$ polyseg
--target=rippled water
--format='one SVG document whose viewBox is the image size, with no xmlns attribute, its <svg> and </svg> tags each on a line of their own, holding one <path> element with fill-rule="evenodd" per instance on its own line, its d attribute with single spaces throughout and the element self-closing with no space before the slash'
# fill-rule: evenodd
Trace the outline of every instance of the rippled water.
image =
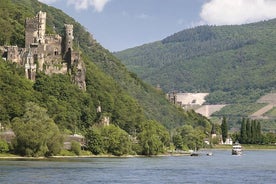
<svg viewBox="0 0 276 184">
<path fill-rule="evenodd" d="M 183 156 L 179 157 L 163 157 L 141 158 L 88 158 L 66 159 L 37 161 L 10 161 L 4 160 L 0 161 L 0 183 L 3 184 L 48 183 L 76 184 L 85 183 L 129 183 L 133 184 L 140 183 L 151 183 L 155 184 L 160 183 L 229 183 L 276 183 L 276 151 L 246 151 L 244 155 L 240 156 L 232 156 L 230 151 L 214 151 L 212 156 L 205 156 L 205 153 L 198 157 Z"/>
</svg>

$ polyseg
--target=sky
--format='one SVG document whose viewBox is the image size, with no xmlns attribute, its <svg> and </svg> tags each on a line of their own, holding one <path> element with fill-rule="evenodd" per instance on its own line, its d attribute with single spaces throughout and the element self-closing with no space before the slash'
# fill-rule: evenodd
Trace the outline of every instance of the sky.
<svg viewBox="0 0 276 184">
<path fill-rule="evenodd" d="M 175 33 L 183 30 L 201 25 L 238 25 L 276 18 L 276 0 L 38 0 L 53 7 L 60 9 L 80 23 L 88 30 L 101 45 L 112 52 L 119 51 L 149 43 L 161 40 Z"/>
</svg>

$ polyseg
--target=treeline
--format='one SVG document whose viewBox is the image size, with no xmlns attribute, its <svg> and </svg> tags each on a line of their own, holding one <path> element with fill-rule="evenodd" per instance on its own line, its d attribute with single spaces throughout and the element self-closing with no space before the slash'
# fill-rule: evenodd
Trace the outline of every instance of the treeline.
<svg viewBox="0 0 276 184">
<path fill-rule="evenodd" d="M 86 136 L 87 140 L 87 147 L 89 151 L 96 155 L 101 154 L 110 154 L 119 156 L 124 155 L 137 155 L 135 154 L 144 155 L 156 155 L 164 152 L 169 148 L 170 142 L 170 137 L 168 132 L 165 127 L 161 125 L 155 121 L 143 121 L 137 128 L 134 135 L 131 136 L 127 133 L 121 129 L 113 125 L 107 126 L 96 126 L 89 129 Z"/>
<path fill-rule="evenodd" d="M 204 147 L 203 140 L 208 133 L 210 125 L 206 122 L 207 127 L 200 126 L 196 127 L 192 127 L 191 125 L 185 125 L 177 129 L 173 136 L 173 140 L 171 140 L 169 132 L 166 128 L 156 121 L 152 120 L 145 120 L 138 125 L 133 133 L 130 134 L 114 124 L 106 125 L 99 123 L 93 125 L 83 133 L 85 136 L 85 144 L 81 147 L 80 143 L 73 141 L 71 143 L 71 152 L 77 155 L 82 154 L 82 150 L 85 150 L 95 155 L 103 154 L 107 155 L 109 154 L 118 156 L 127 155 L 147 155 L 147 156 L 160 154 L 169 152 L 167 150 L 178 149 L 184 150 L 193 149 L 199 149 Z M 10 144 L 0 139 L 0 153 L 13 153 L 25 156 L 30 156 L 34 157 L 43 156 L 64 155 L 63 144 L 65 138 L 65 134 L 59 128 L 51 117 L 47 113 L 46 109 L 32 102 L 27 102 L 25 105 L 25 112 L 22 117 L 17 117 L 12 120 L 12 128 L 16 136 Z"/>
<path fill-rule="evenodd" d="M 262 137 L 261 128 L 261 124 L 255 120 L 252 120 L 243 118 L 241 123 L 240 136 L 240 141 L 241 143 L 250 144 L 259 144 L 263 141 L 261 139 Z"/>
<path fill-rule="evenodd" d="M 240 124 L 240 131 L 238 132 L 232 133 L 231 136 L 234 142 L 237 141 L 243 144 L 275 144 L 276 142 L 276 134 L 273 132 L 263 132 L 262 130 L 262 126 L 260 121 L 254 120 L 247 118 L 242 118 L 242 120 L 237 123 Z M 227 123 L 226 122 L 226 127 L 228 127 Z"/>
<path fill-rule="evenodd" d="M 96 155 L 101 154 L 110 154 L 118 156 L 125 155 L 158 155 L 156 154 L 164 153 L 170 144 L 170 137 L 166 128 L 156 121 L 145 121 L 140 123 L 135 132 L 132 136 L 128 132 L 113 124 L 106 126 L 102 124 L 96 124 L 92 126 L 83 133 L 85 136 L 85 143 L 82 148 Z M 64 132 L 61 132 L 53 119 L 48 116 L 46 108 L 43 108 L 32 102 L 28 102 L 25 106 L 25 112 L 22 117 L 17 117 L 12 120 L 12 128 L 16 136 L 7 147 L 7 143 L 0 141 L 0 152 L 6 152 L 15 153 L 24 156 L 30 156 L 34 157 L 43 156 L 50 156 L 62 154 L 61 151 L 63 151 Z M 78 155 L 82 153 L 80 150 L 81 146 L 78 142 L 71 141 L 71 151 Z"/>
</svg>

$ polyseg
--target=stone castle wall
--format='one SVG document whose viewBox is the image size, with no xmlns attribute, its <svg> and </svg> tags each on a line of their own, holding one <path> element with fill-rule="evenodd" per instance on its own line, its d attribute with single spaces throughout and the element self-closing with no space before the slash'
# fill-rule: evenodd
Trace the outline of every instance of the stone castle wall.
<svg viewBox="0 0 276 184">
<path fill-rule="evenodd" d="M 3 54 L 5 59 L 9 61 L 17 63 L 25 67 L 26 77 L 31 80 L 35 80 L 35 76 L 37 71 L 41 71 L 48 75 L 57 74 L 66 74 L 68 73 L 72 75 L 72 81 L 77 84 L 80 88 L 80 89 L 86 90 L 85 77 L 85 66 L 82 60 L 79 52 L 74 52 L 73 49 L 73 25 L 69 24 L 65 24 L 65 37 L 63 38 L 57 34 L 45 34 L 46 28 L 46 12 L 42 12 L 40 11 L 35 17 L 31 18 L 27 18 L 25 22 L 25 48 L 19 48 L 16 46 L 6 46 Z"/>
</svg>

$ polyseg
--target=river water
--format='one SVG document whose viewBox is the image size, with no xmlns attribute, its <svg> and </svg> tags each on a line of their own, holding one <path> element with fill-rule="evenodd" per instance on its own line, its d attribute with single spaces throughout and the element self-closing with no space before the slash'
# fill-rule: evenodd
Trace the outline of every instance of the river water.
<svg viewBox="0 0 276 184">
<path fill-rule="evenodd" d="M 235 184 L 239 183 L 243 184 L 248 183 L 252 184 L 267 183 L 276 183 L 276 151 L 245 151 L 242 156 L 232 156 L 230 150 L 226 151 L 213 151 L 213 156 L 206 156 L 203 152 L 199 157 L 183 156 L 151 157 L 152 158 L 82 158 L 66 159 L 40 160 L 0 160 L 0 184 L 23 184 L 27 183 L 64 184 L 101 183 L 100 184 L 110 183 L 115 184 L 123 183 L 132 184 L 140 183 L 151 184 L 167 183 L 169 184 L 176 183 L 188 183 L 195 184 L 208 183 L 213 184 L 218 183 Z"/>
</svg>

